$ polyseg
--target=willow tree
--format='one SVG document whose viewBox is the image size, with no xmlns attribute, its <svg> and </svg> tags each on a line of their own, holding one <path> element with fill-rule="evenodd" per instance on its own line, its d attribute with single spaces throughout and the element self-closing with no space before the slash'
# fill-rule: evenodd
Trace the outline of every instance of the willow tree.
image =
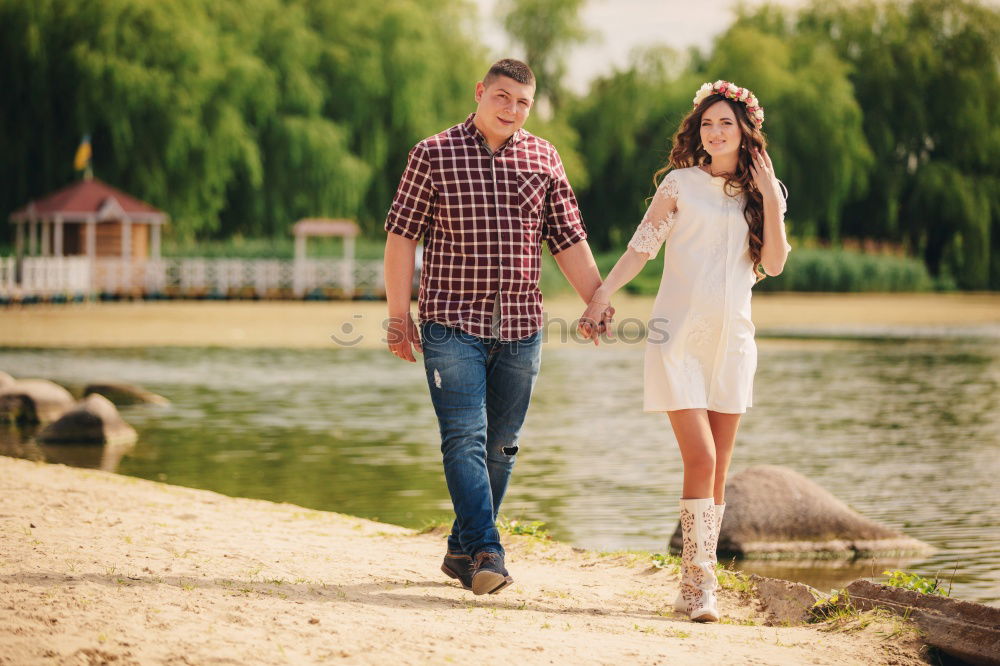
<svg viewBox="0 0 1000 666">
<path fill-rule="evenodd" d="M 168 3 L 157 0 L 7 0 L 0 4 L 0 101 L 0 174 L 8 185 L 0 190 L 0 214 L 70 180 L 75 146 L 84 132 L 93 135 L 95 174 L 146 199 L 172 214 L 171 232 L 189 236 L 286 234 L 288 225 L 303 215 L 341 215 L 358 218 L 373 228 L 384 214 L 410 144 L 426 134 L 461 120 L 472 107 L 472 87 L 486 64 L 479 46 L 454 25 L 470 8 L 462 1 L 394 0 L 365 7 L 343 0 L 176 0 Z"/>
<path fill-rule="evenodd" d="M 410 149 L 418 140 L 462 121 L 475 109 L 474 87 L 489 66 L 484 47 L 472 39 L 474 8 L 466 1 L 438 2 L 434 0 L 388 0 L 379 4 L 376 12 L 371 5 L 345 0 L 301 0 L 323 41 L 319 48 L 320 65 L 318 75 L 328 93 L 324 114 L 344 121 L 351 129 L 351 148 L 375 171 L 363 202 L 361 216 L 376 228 L 384 217 Z"/>
<path fill-rule="evenodd" d="M 873 159 L 862 128 L 863 116 L 849 79 L 850 67 L 827 45 L 795 33 L 783 34 L 780 29 L 785 20 L 781 8 L 767 7 L 760 18 L 771 27 L 765 31 L 760 22 L 744 16 L 719 38 L 705 68 L 706 80 L 727 79 L 754 90 L 764 107 L 766 116 L 763 128 L 769 139 L 769 151 L 779 176 L 789 189 L 792 233 L 801 237 L 816 237 L 835 242 L 841 237 L 842 207 L 866 192 Z"/>
<path fill-rule="evenodd" d="M 235 162 L 253 158 L 248 129 L 239 110 L 240 99 L 218 93 L 226 74 L 219 66 L 221 45 L 199 2 L 160 3 L 153 1 L 75 3 L 70 1 L 49 0 L 40 2 L 5 2 L 0 10 L 5 64 L 3 84 L 28 93 L 4 104 L 4 171 L 24 171 L 26 189 L 17 188 L 17 195 L 40 194 L 39 189 L 63 184 L 71 177 L 70 148 L 87 129 L 93 136 L 96 174 L 167 208 L 175 218 L 191 228 L 210 226 L 221 209 L 225 184 Z M 44 157 L 35 153 L 41 147 Z"/>
<path fill-rule="evenodd" d="M 551 105 L 552 111 L 557 111 L 563 104 L 567 95 L 563 83 L 566 71 L 565 58 L 570 47 L 585 42 L 594 36 L 583 25 L 579 12 L 587 0 L 513 0 L 498 6 L 498 13 L 503 26 L 511 40 L 523 49 L 525 59 L 535 72 L 538 80 L 536 98 Z"/>
<path fill-rule="evenodd" d="M 588 95 L 581 98 L 571 111 L 570 121 L 578 133 L 586 138 L 579 147 L 591 178 L 591 186 L 578 193 L 592 241 L 601 248 L 622 247 L 641 218 L 653 189 L 652 174 L 667 162 L 671 133 L 690 106 L 692 97 L 700 81 L 689 72 L 677 78 L 676 73 L 682 63 L 680 54 L 666 48 L 653 48 L 635 52 L 629 66 L 594 81 Z"/>
<path fill-rule="evenodd" d="M 840 210 L 845 202 L 863 192 L 872 158 L 861 129 L 861 112 L 852 95 L 845 66 L 830 49 L 814 49 L 804 40 L 781 39 L 739 22 L 718 38 L 709 54 L 689 53 L 686 58 L 667 49 L 649 50 L 634 60 L 628 68 L 598 81 L 572 117 L 575 127 L 587 140 L 582 148 L 596 184 L 581 197 L 589 217 L 605 223 L 597 238 L 600 245 L 622 245 L 640 218 L 647 202 L 651 174 L 668 161 L 672 137 L 684 115 L 691 110 L 694 93 L 703 82 L 725 79 L 753 89 L 766 109 L 765 131 L 771 142 L 770 153 L 780 176 L 789 188 L 792 230 L 796 235 L 836 237 L 839 231 Z"/>
<path fill-rule="evenodd" d="M 964 288 L 1000 288 L 1000 222 L 998 196 L 1000 186 L 1000 14 L 995 8 L 965 0 L 915 0 L 903 3 L 864 2 L 819 2 L 802 13 L 795 30 L 830 44 L 852 66 L 849 76 L 864 115 L 864 132 L 876 158 L 867 195 L 845 209 L 845 232 L 905 242 L 914 253 L 923 257 L 933 274 L 950 274 Z"/>
</svg>

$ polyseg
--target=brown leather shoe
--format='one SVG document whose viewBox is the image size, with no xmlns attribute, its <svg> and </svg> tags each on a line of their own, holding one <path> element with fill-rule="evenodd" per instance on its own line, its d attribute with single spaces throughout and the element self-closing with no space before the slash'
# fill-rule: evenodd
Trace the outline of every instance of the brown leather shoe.
<svg viewBox="0 0 1000 666">
<path fill-rule="evenodd" d="M 476 595 L 489 594 L 496 594 L 511 584 L 513 580 L 504 566 L 503 556 L 496 552 L 488 550 L 484 550 L 477 553 L 473 559 L 472 580 L 472 590 Z"/>
<path fill-rule="evenodd" d="M 463 553 L 456 553 L 448 551 L 445 556 L 441 568 L 442 572 L 449 576 L 450 578 L 458 580 L 465 589 L 472 590 L 472 573 L 473 565 L 471 557 Z"/>
</svg>

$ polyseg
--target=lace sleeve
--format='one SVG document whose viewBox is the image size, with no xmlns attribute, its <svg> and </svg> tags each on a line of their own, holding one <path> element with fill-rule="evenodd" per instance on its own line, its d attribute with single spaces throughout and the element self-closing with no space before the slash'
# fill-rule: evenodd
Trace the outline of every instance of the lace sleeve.
<svg viewBox="0 0 1000 666">
<path fill-rule="evenodd" d="M 676 175 L 671 171 L 660 184 L 643 218 L 628 244 L 633 249 L 638 252 L 647 254 L 651 259 L 657 255 L 660 247 L 666 240 L 676 220 L 676 204 L 678 197 L 678 187 Z"/>
<path fill-rule="evenodd" d="M 779 184 L 783 195 L 778 200 L 780 218 L 783 224 L 787 209 L 788 188 L 779 180 Z M 786 237 L 784 244 L 787 251 L 791 251 L 792 247 L 788 242 Z"/>
</svg>

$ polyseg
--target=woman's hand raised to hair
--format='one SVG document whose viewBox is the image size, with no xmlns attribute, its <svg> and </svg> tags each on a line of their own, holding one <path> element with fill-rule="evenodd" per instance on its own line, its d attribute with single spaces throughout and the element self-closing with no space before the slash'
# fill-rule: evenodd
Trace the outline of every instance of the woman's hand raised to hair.
<svg viewBox="0 0 1000 666">
<path fill-rule="evenodd" d="M 773 164 L 766 150 L 754 149 L 751 154 L 751 173 L 755 184 L 766 202 L 769 198 L 773 203 L 777 203 L 783 199 L 780 184 L 774 172 Z"/>
</svg>

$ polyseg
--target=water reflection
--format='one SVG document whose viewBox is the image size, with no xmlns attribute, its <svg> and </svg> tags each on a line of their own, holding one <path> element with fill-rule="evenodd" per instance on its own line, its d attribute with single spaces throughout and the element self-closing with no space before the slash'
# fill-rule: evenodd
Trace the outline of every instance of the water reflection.
<svg viewBox="0 0 1000 666">
<path fill-rule="evenodd" d="M 437 428 L 421 369 L 376 351 L 140 349 L 132 350 L 0 350 L 0 368 L 15 376 L 46 376 L 76 389 L 99 377 L 140 384 L 173 400 L 169 408 L 140 405 L 121 408 L 122 416 L 140 432 L 140 442 L 117 464 L 121 473 L 245 496 L 288 502 L 414 526 L 446 516 L 451 509 L 440 468 Z M 925 560 L 835 563 L 744 562 L 739 568 L 809 582 L 824 590 L 898 565 L 925 575 L 954 576 L 955 596 L 997 603 L 1000 598 L 1000 521 L 994 509 L 998 499 L 1000 416 L 995 408 L 1000 382 L 1000 354 L 992 340 L 915 339 L 884 341 L 761 341 L 754 405 L 742 423 L 733 473 L 755 463 L 785 464 L 813 479 L 864 514 L 937 546 L 939 550 Z M 641 413 L 641 346 L 547 348 L 505 511 L 510 516 L 547 521 L 556 537 L 593 549 L 637 548 L 661 552 L 676 524 L 681 465 L 665 416 Z M 94 467 L 107 464 L 99 448 L 38 447 L 24 433 L 18 441 L 0 437 L 3 454 Z"/>
<path fill-rule="evenodd" d="M 36 442 L 35 435 L 39 429 L 37 426 L 17 427 L 5 424 L 0 426 L 0 455 L 4 455 L 36 461 L 67 465 L 75 467 L 97 469 L 109 472 L 116 472 L 124 455 L 133 448 L 133 443 L 100 445 L 90 444 L 47 444 Z"/>
</svg>

